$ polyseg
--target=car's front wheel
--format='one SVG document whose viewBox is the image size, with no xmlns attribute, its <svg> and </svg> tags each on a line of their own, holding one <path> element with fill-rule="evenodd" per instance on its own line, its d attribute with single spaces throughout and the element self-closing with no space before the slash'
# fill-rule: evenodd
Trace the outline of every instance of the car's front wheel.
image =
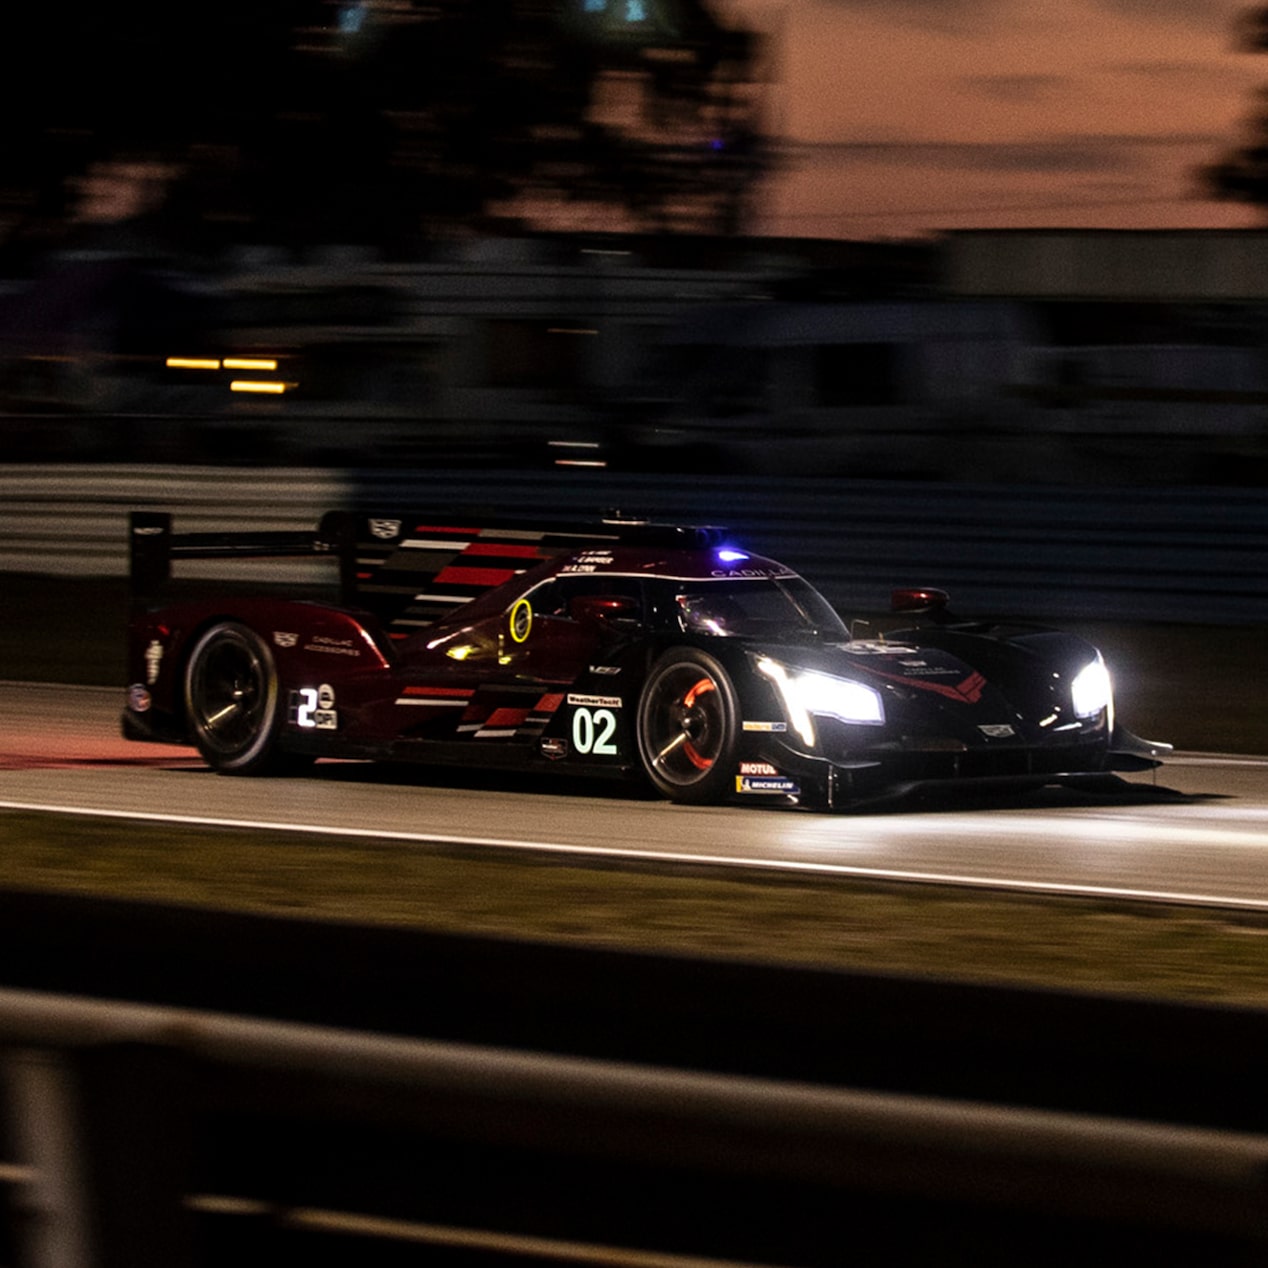
<svg viewBox="0 0 1268 1268">
<path fill-rule="evenodd" d="M 278 675 L 271 652 L 263 639 L 245 624 L 225 620 L 208 628 L 198 639 L 187 662 L 184 683 L 186 712 L 193 741 L 208 765 L 224 773 L 255 774 L 277 769 L 280 764 L 277 742 L 282 720 Z"/>
<path fill-rule="evenodd" d="M 740 725 L 737 695 L 727 671 L 713 656 L 694 648 L 671 649 L 652 666 L 640 696 L 637 719 L 638 748 L 643 769 L 656 790 L 674 802 L 705 803 L 719 800 L 734 779 Z"/>
</svg>

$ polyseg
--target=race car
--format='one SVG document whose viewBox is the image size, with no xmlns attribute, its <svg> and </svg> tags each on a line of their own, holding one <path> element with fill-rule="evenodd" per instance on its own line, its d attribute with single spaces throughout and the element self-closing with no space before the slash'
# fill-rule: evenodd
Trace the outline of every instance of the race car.
<svg viewBox="0 0 1268 1268">
<path fill-rule="evenodd" d="M 823 808 L 858 806 L 921 788 L 982 783 L 1016 786 L 1114 782 L 1112 773 L 1157 767 L 1171 746 L 1134 737 L 1116 719 L 1110 676 L 1098 648 L 1073 635 L 1032 625 L 963 621 L 951 615 L 945 592 L 925 586 L 895 590 L 892 609 L 914 623 L 874 637 L 856 637 L 825 598 L 792 568 L 743 548 L 725 529 L 612 518 L 587 524 L 549 525 L 430 515 L 329 512 L 311 534 L 174 534 L 169 514 L 134 511 L 130 524 L 134 612 L 128 631 L 129 677 L 122 732 L 131 739 L 193 745 L 215 771 L 241 775 L 296 772 L 319 757 L 448 764 L 631 778 L 677 803 L 759 802 Z M 256 593 L 168 599 L 173 560 L 257 555 L 324 555 L 340 581 L 329 602 Z"/>
</svg>

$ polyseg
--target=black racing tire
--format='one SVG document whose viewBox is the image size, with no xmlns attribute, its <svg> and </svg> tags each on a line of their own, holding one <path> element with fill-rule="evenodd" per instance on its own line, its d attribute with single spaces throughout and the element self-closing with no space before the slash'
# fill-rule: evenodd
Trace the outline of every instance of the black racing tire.
<svg viewBox="0 0 1268 1268">
<path fill-rule="evenodd" d="M 677 803 L 700 804 L 720 801 L 734 782 L 741 722 L 738 698 L 728 672 L 713 656 L 694 648 L 673 648 L 661 656 L 652 666 L 639 697 L 637 717 L 637 741 L 642 768 L 655 790 Z"/>
<path fill-rule="evenodd" d="M 269 645 L 256 632 L 239 622 L 226 620 L 210 626 L 199 636 L 188 659 L 184 677 L 184 701 L 189 730 L 195 744 L 207 764 L 221 773 L 246 775 L 279 772 L 285 763 L 276 746 L 283 722 L 278 673 Z"/>
</svg>

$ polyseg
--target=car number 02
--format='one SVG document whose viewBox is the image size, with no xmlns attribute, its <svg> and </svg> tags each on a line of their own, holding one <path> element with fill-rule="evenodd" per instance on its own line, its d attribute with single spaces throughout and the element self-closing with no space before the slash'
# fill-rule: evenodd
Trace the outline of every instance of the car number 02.
<svg viewBox="0 0 1268 1268">
<path fill-rule="evenodd" d="M 582 706 L 574 712 L 572 722 L 572 740 L 575 750 L 583 755 L 614 756 L 618 751 L 614 738 L 617 723 L 615 715 L 611 710 L 604 708 L 593 710 Z"/>
</svg>

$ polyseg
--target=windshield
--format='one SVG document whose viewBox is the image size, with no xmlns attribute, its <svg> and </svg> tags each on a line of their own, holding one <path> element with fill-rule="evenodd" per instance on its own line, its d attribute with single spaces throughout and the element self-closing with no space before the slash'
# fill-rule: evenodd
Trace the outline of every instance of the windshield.
<svg viewBox="0 0 1268 1268">
<path fill-rule="evenodd" d="M 822 596 L 801 577 L 777 579 L 719 582 L 700 585 L 676 594 L 679 621 L 685 631 L 726 637 L 772 639 L 812 635 L 848 639 L 848 633 L 841 619 Z"/>
</svg>

